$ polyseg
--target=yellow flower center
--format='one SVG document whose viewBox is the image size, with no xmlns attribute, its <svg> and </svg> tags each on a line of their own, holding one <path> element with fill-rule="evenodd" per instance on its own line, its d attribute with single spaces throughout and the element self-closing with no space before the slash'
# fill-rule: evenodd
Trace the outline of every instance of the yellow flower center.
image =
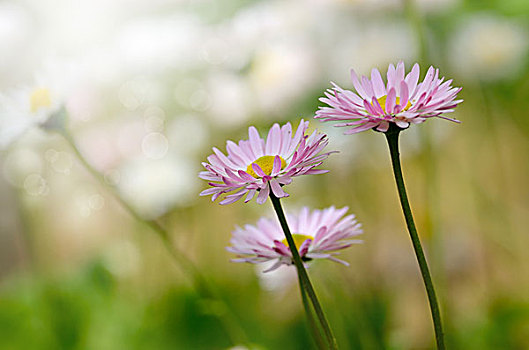
<svg viewBox="0 0 529 350">
<path fill-rule="evenodd" d="M 259 158 L 254 162 L 247 167 L 246 172 L 255 178 L 259 178 L 259 176 L 253 171 L 252 164 L 255 164 L 259 166 L 263 171 L 266 175 L 270 175 L 272 171 L 274 163 L 275 156 L 274 156 L 266 155 L 268 156 L 263 156 Z M 281 162 L 281 169 L 283 169 L 286 165 L 286 161 L 281 157 L 280 156 Z"/>
<path fill-rule="evenodd" d="M 386 95 L 377 99 L 383 111 L 386 111 L 386 103 L 387 95 Z M 410 101 L 408 101 L 406 106 L 404 107 L 403 111 L 406 111 L 412 106 Z M 396 97 L 396 104 L 400 104 L 400 98 L 398 97 Z"/>
<path fill-rule="evenodd" d="M 310 236 L 302 234 L 292 234 L 293 239 L 296 247 L 298 250 L 299 251 L 300 246 L 308 239 L 315 239 L 311 236 Z M 287 240 L 286 241 L 286 238 L 281 241 L 285 246 L 289 247 Z"/>
<path fill-rule="evenodd" d="M 30 109 L 32 113 L 36 113 L 39 109 L 49 107 L 51 106 L 51 99 L 49 90 L 45 88 L 38 88 L 34 90 L 30 96 Z"/>
</svg>

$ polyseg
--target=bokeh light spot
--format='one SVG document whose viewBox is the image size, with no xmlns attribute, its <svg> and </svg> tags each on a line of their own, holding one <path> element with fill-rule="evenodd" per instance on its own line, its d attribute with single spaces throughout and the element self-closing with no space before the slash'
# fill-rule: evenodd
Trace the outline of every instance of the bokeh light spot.
<svg viewBox="0 0 529 350">
<path fill-rule="evenodd" d="M 144 155 L 148 158 L 153 159 L 161 159 L 166 155 L 169 148 L 169 144 L 167 138 L 162 134 L 157 132 L 153 132 L 148 134 L 143 138 L 142 143 L 142 151 Z"/>
</svg>

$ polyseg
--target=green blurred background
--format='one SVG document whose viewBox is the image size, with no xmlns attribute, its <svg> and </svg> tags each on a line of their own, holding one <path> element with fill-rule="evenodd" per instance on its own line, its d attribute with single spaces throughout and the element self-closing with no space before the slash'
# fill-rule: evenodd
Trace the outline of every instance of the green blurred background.
<svg viewBox="0 0 529 350">
<path fill-rule="evenodd" d="M 306 205 L 316 208 L 348 206 L 364 227 L 363 243 L 343 252 L 350 268 L 327 261 L 313 263 L 310 274 L 342 349 L 434 349 L 433 332 L 424 289 L 400 209 L 383 134 L 369 132 L 345 137 L 342 130 L 311 119 L 330 80 L 350 89 L 349 68 L 366 75 L 373 66 L 385 71 L 388 64 L 404 60 L 408 68 L 420 61 L 423 75 L 430 63 L 464 89 L 459 95 L 465 100 L 453 114 L 462 124 L 433 119 L 401 134 L 405 178 L 421 237 L 424 242 L 441 305 L 449 349 L 529 349 L 529 341 L 529 79 L 529 3 L 525 0 L 356 0 L 220 1 L 208 0 L 95 1 L 25 0 L 0 2 L 0 86 L 3 91 L 28 83 L 42 68 L 51 79 L 73 80 L 68 101 L 71 129 L 85 156 L 145 218 L 158 220 L 171 232 L 173 242 L 202 270 L 226 305 L 198 296 L 188 278 L 173 261 L 156 235 L 125 212 L 107 189 L 92 178 L 60 137 L 34 129 L 0 154 L 0 349 L 226 349 L 235 347 L 217 319 L 219 314 L 234 317 L 255 349 L 307 349 L 313 346 L 305 321 L 294 274 L 288 267 L 264 276 L 254 265 L 230 263 L 231 254 L 225 250 L 235 225 L 252 224 L 262 215 L 272 216 L 271 206 L 252 203 L 221 206 L 197 194 L 207 186 L 195 176 L 213 146 L 224 149 L 225 141 L 246 138 L 248 125 L 256 125 L 263 135 L 272 123 L 310 119 L 312 127 L 330 134 L 330 149 L 341 150 L 324 164 L 329 174 L 299 178 L 287 189 L 291 196 L 282 202 L 288 211 Z"/>
</svg>

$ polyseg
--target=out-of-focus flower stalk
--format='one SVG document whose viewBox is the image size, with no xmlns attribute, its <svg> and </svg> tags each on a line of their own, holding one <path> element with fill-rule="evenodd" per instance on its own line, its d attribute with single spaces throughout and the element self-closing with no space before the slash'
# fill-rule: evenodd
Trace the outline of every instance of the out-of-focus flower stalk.
<svg viewBox="0 0 529 350">
<path fill-rule="evenodd" d="M 37 246 L 35 240 L 35 235 L 32 224 L 30 213 L 28 213 L 27 209 L 22 200 L 23 198 L 23 190 L 15 187 L 14 205 L 16 209 L 15 209 L 19 217 L 21 228 L 21 239 L 23 246 L 24 253 L 23 258 L 25 261 L 30 272 L 38 274 L 39 270 Z"/>
<path fill-rule="evenodd" d="M 79 149 L 74 139 L 66 128 L 62 128 L 57 130 L 69 144 L 80 162 L 95 178 L 111 192 L 113 196 L 130 215 L 139 222 L 147 226 L 160 237 L 164 246 L 175 262 L 181 269 L 191 279 L 198 294 L 207 299 L 212 299 L 222 304 L 223 311 L 216 314 L 226 331 L 234 345 L 248 344 L 247 338 L 244 331 L 230 311 L 229 307 L 221 297 L 216 293 L 194 263 L 181 252 L 171 241 L 170 235 L 166 229 L 155 220 L 144 219 L 136 210 L 123 199 L 115 187 L 108 184 L 103 175 L 92 166 L 85 158 Z"/>
<path fill-rule="evenodd" d="M 309 326 L 314 336 L 317 345 L 319 349 L 325 349 L 329 346 L 325 344 L 325 343 L 321 335 L 321 332 L 311 310 L 310 301 L 307 296 L 307 293 L 305 289 L 301 287 L 303 285 L 303 281 L 300 274 L 297 272 L 298 278 L 298 282 L 299 282 L 302 301 L 304 308 L 306 312 Z"/>
<path fill-rule="evenodd" d="M 398 142 L 401 129 L 395 125 L 391 125 L 389 130 L 385 133 L 389 147 L 394 175 L 400 199 L 401 205 L 415 253 L 418 262 L 429 300 L 430 308 L 434 325 L 437 348 L 440 350 L 445 350 L 444 337 L 441 320 L 440 312 L 433 283 L 431 277 L 428 266 L 415 225 L 407 195 L 401 168 Z"/>
<path fill-rule="evenodd" d="M 325 336 L 327 343 L 328 349 L 337 349 L 337 343 L 316 294 L 302 261 L 291 233 L 287 222 L 279 199 L 272 193 L 270 193 L 270 198 L 286 238 L 289 247 L 292 254 L 293 260 L 297 270 L 304 307 L 316 340 L 318 341 L 319 345 L 323 345 L 318 340 L 319 332 L 314 332 L 318 329 L 313 324 L 312 312 L 306 300 L 304 293 L 306 292 L 312 304 L 315 313 Z"/>
</svg>

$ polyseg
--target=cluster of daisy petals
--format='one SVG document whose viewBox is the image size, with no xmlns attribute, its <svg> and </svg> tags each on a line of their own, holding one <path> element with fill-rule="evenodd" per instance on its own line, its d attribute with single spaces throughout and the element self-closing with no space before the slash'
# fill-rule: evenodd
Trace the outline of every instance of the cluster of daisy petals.
<svg viewBox="0 0 529 350">
<path fill-rule="evenodd" d="M 332 207 L 322 210 L 315 210 L 311 212 L 305 207 L 295 215 L 287 215 L 287 220 L 291 229 L 296 246 L 303 261 L 309 261 L 313 259 L 327 259 L 341 263 L 347 266 L 348 263 L 335 257 L 338 253 L 337 251 L 362 241 L 352 238 L 362 233 L 361 226 L 355 219 L 353 214 L 343 217 L 347 211 L 347 207 L 339 209 Z M 231 241 L 232 246 L 226 249 L 242 257 L 231 260 L 237 262 L 261 263 L 268 261 L 276 261 L 266 272 L 274 270 L 283 264 L 292 265 L 292 255 L 284 236 L 283 231 L 278 221 L 267 218 L 261 218 L 256 225 L 245 225 L 244 228 L 237 227 L 233 234 Z"/>
<path fill-rule="evenodd" d="M 328 170 L 316 169 L 332 152 L 321 153 L 328 143 L 326 135 L 315 131 L 310 135 L 305 135 L 309 123 L 302 120 L 294 134 L 290 122 L 280 127 L 277 123 L 269 131 L 266 140 L 261 138 L 256 128 L 249 127 L 249 140 L 242 140 L 237 144 L 229 140 L 226 146 L 227 156 L 216 148 L 203 164 L 205 170 L 198 175 L 209 183 L 210 188 L 202 191 L 200 195 L 212 195 L 212 201 L 224 195 L 220 204 L 233 203 L 244 197 L 246 203 L 257 195 L 256 203 L 263 204 L 271 194 L 278 198 L 289 196 L 281 187 L 291 183 L 294 176 L 324 173 Z M 328 90 L 320 100 L 329 106 L 319 108 L 315 117 L 327 121 L 342 121 L 337 126 L 351 127 L 346 134 L 372 129 L 382 132 L 388 132 L 391 123 L 402 129 L 406 128 L 412 123 L 421 123 L 432 116 L 458 122 L 443 115 L 450 112 L 463 100 L 455 100 L 461 88 L 451 87 L 452 80 L 445 81 L 439 77 L 439 70 L 430 66 L 423 81 L 419 83 L 420 68 L 417 63 L 406 76 L 403 61 L 396 65 L 389 65 L 386 84 L 377 68 L 372 70 L 370 79 L 364 76 L 359 78 L 353 69 L 351 75 L 355 92 L 343 89 L 333 83 L 333 88 Z M 337 209 L 331 207 L 326 209 L 310 211 L 305 207 L 296 215 L 287 215 L 293 239 L 303 261 L 307 262 L 313 259 L 328 259 L 347 264 L 335 257 L 338 251 L 360 241 L 351 238 L 362 232 L 353 215 L 343 217 L 348 208 Z M 292 265 L 292 255 L 279 222 L 262 217 L 255 226 L 247 225 L 234 231 L 229 251 L 240 256 L 232 261 L 255 263 L 273 261 L 274 265 L 266 271 L 274 270 L 283 264 Z"/>
<path fill-rule="evenodd" d="M 259 133 L 255 127 L 249 127 L 249 140 L 242 140 L 237 144 L 232 141 L 228 141 L 226 146 L 227 156 L 216 148 L 213 148 L 214 153 L 207 158 L 208 162 L 201 163 L 206 170 L 199 173 L 199 177 L 207 181 L 211 187 L 201 192 L 200 196 L 211 195 L 213 201 L 223 194 L 227 194 L 219 204 L 229 204 L 237 201 L 246 195 L 245 202 L 249 201 L 257 194 L 257 203 L 262 204 L 267 200 L 271 192 L 278 198 L 289 196 L 281 187 L 291 183 L 293 177 L 304 175 L 324 173 L 328 170 L 314 169 L 333 152 L 319 153 L 328 145 L 328 140 L 325 134 L 314 131 L 310 136 L 305 134 L 309 123 L 302 119 L 294 135 L 290 122 L 281 127 L 276 122 L 269 131 L 266 141 L 260 137 Z"/>
<path fill-rule="evenodd" d="M 21 88 L 6 94 L 0 94 L 0 149 L 4 149 L 21 137 L 29 129 L 39 126 L 45 128 L 50 126 L 49 122 L 61 109 L 63 100 L 57 96 L 56 90 L 36 86 L 29 88 Z"/>
<path fill-rule="evenodd" d="M 419 83 L 420 68 L 418 64 L 414 65 L 410 73 L 405 76 L 404 62 L 399 62 L 396 67 L 390 63 L 387 73 L 387 84 L 385 84 L 380 73 L 376 68 L 371 71 L 371 81 L 367 76 L 358 77 L 354 70 L 351 71 L 352 82 L 356 92 L 345 90 L 333 83 L 333 88 L 326 90 L 325 95 L 320 101 L 326 103 L 329 107 L 320 107 L 315 117 L 328 121 L 342 121 L 335 126 L 351 127 L 345 134 L 351 134 L 374 128 L 379 131 L 386 132 L 389 127 L 389 123 L 394 123 L 401 128 L 407 128 L 410 123 L 415 124 L 424 122 L 427 118 L 438 117 L 456 122 L 457 120 L 445 117 L 442 114 L 451 112 L 463 100 L 454 100 L 461 88 L 451 86 L 452 80 L 444 81 L 444 77 L 439 79 L 439 69 L 429 68 L 423 81 Z"/>
</svg>

